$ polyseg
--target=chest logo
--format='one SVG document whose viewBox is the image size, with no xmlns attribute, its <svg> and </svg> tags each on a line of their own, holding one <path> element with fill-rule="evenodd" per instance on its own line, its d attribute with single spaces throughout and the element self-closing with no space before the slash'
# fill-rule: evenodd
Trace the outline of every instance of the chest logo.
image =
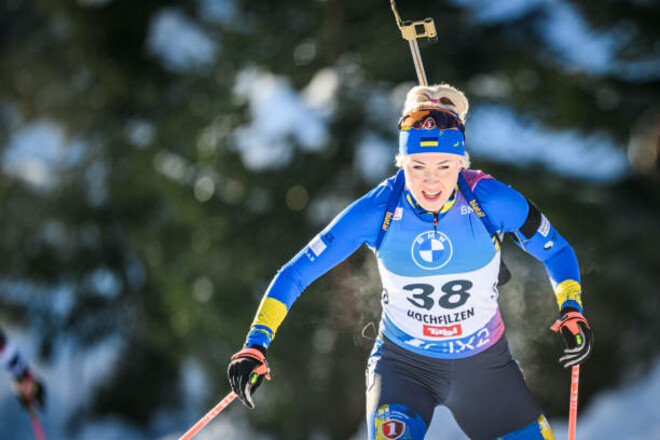
<svg viewBox="0 0 660 440">
<path fill-rule="evenodd" d="M 427 231 L 417 236 L 413 242 L 411 249 L 412 258 L 416 265 L 423 269 L 432 270 L 440 268 L 446 265 L 451 259 L 453 252 L 452 244 L 448 237 L 443 232 Z"/>
</svg>

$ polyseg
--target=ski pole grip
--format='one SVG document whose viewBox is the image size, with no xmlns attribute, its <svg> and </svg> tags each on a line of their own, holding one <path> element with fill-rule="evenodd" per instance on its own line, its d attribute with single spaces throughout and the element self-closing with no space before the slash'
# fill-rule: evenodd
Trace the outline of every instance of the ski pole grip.
<svg viewBox="0 0 660 440">
<path fill-rule="evenodd" d="M 253 348 L 245 348 L 232 356 L 232 360 L 243 357 L 248 357 L 256 360 L 260 363 L 253 371 L 250 377 L 250 383 L 257 379 L 253 379 L 255 373 L 257 377 L 265 374 L 267 379 L 270 380 L 270 369 L 267 362 L 264 354 L 260 350 Z"/>
</svg>

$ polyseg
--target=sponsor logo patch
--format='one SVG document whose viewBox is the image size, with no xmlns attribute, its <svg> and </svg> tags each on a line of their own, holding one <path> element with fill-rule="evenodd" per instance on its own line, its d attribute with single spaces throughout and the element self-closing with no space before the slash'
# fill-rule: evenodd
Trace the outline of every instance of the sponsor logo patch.
<svg viewBox="0 0 660 440">
<path fill-rule="evenodd" d="M 405 431 L 405 427 L 404 423 L 398 420 L 389 420 L 381 424 L 381 433 L 384 438 L 391 440 L 398 439 L 403 435 Z"/>
<path fill-rule="evenodd" d="M 547 218 L 543 215 L 542 216 L 541 223 L 538 229 L 538 231 L 542 236 L 547 237 L 549 233 L 550 228 L 550 224 Z"/>
<path fill-rule="evenodd" d="M 393 221 L 397 221 L 402 219 L 403 211 L 403 207 L 397 207 L 394 213 L 394 215 L 392 219 Z"/>
<path fill-rule="evenodd" d="M 412 257 L 416 265 L 424 269 L 431 270 L 437 269 L 446 265 L 451 259 L 453 252 L 452 244 L 448 237 L 443 232 L 428 231 L 417 236 L 413 242 L 411 249 Z"/>
<path fill-rule="evenodd" d="M 324 243 L 319 235 L 318 235 L 313 238 L 309 244 L 309 247 L 312 251 L 317 257 L 321 255 L 327 247 L 328 246 Z"/>
<path fill-rule="evenodd" d="M 423 325 L 423 333 L 425 336 L 442 338 L 459 336 L 462 335 L 462 326 L 459 324 L 449 326 L 439 326 Z"/>
<path fill-rule="evenodd" d="M 425 121 L 423 125 L 425 129 L 431 129 L 436 128 L 436 124 L 434 119 L 432 117 L 428 117 Z"/>
</svg>

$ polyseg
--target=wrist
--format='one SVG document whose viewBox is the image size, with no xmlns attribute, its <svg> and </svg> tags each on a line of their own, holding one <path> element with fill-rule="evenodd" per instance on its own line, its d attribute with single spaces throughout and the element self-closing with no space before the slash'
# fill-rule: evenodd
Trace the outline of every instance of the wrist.
<svg viewBox="0 0 660 440">
<path fill-rule="evenodd" d="M 242 358 L 250 358 L 255 360 L 261 363 L 265 363 L 265 357 L 266 353 L 263 347 L 249 347 L 245 346 L 239 351 L 233 355 L 231 359 L 234 360 Z"/>
<path fill-rule="evenodd" d="M 573 312 L 581 314 L 582 311 L 579 309 L 573 306 L 569 305 L 562 307 L 559 313 L 560 315 L 561 318 L 571 312 Z"/>
<path fill-rule="evenodd" d="M 262 326 L 254 326 L 250 328 L 245 343 L 245 347 L 258 346 L 262 347 L 267 350 L 273 338 L 273 333 L 267 329 Z"/>
<path fill-rule="evenodd" d="M 244 348 L 245 349 L 253 349 L 257 350 L 263 354 L 264 358 L 267 354 L 268 348 L 265 347 L 261 345 L 253 343 L 252 344 L 248 343 L 247 343 Z"/>
</svg>

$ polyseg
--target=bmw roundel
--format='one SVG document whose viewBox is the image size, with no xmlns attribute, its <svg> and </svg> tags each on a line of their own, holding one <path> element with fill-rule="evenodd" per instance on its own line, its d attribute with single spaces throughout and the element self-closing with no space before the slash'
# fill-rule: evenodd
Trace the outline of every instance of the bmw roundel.
<svg viewBox="0 0 660 440">
<path fill-rule="evenodd" d="M 411 251 L 413 260 L 416 265 L 424 269 L 431 270 L 437 269 L 446 265 L 451 259 L 453 252 L 452 244 L 448 237 L 443 232 L 427 231 L 417 236 L 412 245 Z"/>
</svg>

